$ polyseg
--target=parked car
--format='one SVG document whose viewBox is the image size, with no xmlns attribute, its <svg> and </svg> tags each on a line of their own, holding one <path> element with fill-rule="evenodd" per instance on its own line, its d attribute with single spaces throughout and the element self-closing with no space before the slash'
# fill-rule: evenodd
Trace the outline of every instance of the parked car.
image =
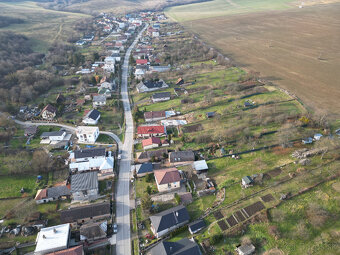
<svg viewBox="0 0 340 255">
<path fill-rule="evenodd" d="M 113 232 L 116 233 L 118 232 L 118 226 L 119 225 L 115 224 L 113 226 Z"/>
</svg>

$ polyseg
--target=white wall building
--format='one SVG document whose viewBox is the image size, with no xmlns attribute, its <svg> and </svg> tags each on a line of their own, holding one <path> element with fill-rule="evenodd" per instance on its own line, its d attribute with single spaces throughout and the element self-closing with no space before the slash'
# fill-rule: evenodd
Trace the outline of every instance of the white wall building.
<svg viewBox="0 0 340 255">
<path fill-rule="evenodd" d="M 78 143 L 83 143 L 90 144 L 95 143 L 99 135 L 99 128 L 97 127 L 82 126 L 78 126 L 76 130 L 76 135 L 78 139 Z"/>
</svg>

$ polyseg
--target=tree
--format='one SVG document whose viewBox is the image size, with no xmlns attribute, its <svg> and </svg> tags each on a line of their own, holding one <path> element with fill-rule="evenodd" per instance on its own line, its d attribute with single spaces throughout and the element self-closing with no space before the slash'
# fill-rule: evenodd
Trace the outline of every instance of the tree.
<svg viewBox="0 0 340 255">
<path fill-rule="evenodd" d="M 174 197 L 176 201 L 176 202 L 178 206 L 181 202 L 181 199 L 179 195 L 176 193 L 175 193 Z"/>
<path fill-rule="evenodd" d="M 141 202 L 141 203 L 143 210 L 150 210 L 153 204 L 153 202 L 149 194 L 146 194 L 142 197 Z"/>
<path fill-rule="evenodd" d="M 146 192 L 150 195 L 152 193 L 152 189 L 150 185 L 148 185 L 146 189 Z"/>
<path fill-rule="evenodd" d="M 49 155 L 43 150 L 36 150 L 35 152 L 34 150 L 32 161 L 32 166 L 37 173 L 46 173 L 50 171 L 52 165 L 52 161 Z"/>
<path fill-rule="evenodd" d="M 151 183 L 154 179 L 154 174 L 152 173 L 148 174 L 147 174 L 145 178 L 146 178 L 146 182 Z"/>
<path fill-rule="evenodd" d="M 298 133 L 298 132 L 297 128 L 292 124 L 291 123 L 287 123 L 282 126 L 281 127 L 278 131 L 278 138 L 279 142 L 283 148 L 288 147 L 290 142 L 290 140 L 295 139 Z"/>
</svg>

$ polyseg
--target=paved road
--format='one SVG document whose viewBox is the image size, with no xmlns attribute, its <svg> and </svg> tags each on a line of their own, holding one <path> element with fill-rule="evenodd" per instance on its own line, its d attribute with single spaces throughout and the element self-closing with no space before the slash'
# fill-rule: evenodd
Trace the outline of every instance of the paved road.
<svg viewBox="0 0 340 255">
<path fill-rule="evenodd" d="M 25 126 L 33 126 L 31 125 L 38 126 L 56 126 L 61 127 L 65 129 L 74 133 L 76 131 L 76 127 L 58 123 L 40 122 L 22 121 L 15 119 L 13 119 L 14 122 L 20 125 Z M 122 147 L 122 143 L 119 137 L 115 134 L 111 132 L 105 131 L 100 131 L 100 134 L 104 134 L 109 136 L 115 140 L 120 148 Z"/>
<path fill-rule="evenodd" d="M 126 131 L 125 132 L 125 138 L 122 150 L 122 158 L 120 162 L 118 185 L 116 191 L 116 219 L 118 226 L 118 231 L 116 239 L 117 242 L 116 247 L 116 255 L 131 255 L 130 213 L 130 204 L 129 189 L 130 179 L 129 181 L 132 156 L 134 130 L 132 114 L 128 94 L 128 76 L 129 62 L 131 51 L 135 46 L 142 33 L 146 29 L 146 25 L 142 31 L 141 31 L 127 51 L 124 60 L 122 72 L 122 76 L 121 93 L 124 109 Z"/>
</svg>

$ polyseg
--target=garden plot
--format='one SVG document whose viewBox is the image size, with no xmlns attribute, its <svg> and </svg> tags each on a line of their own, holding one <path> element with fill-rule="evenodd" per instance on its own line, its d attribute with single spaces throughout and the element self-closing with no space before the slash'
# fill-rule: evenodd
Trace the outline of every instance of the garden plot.
<svg viewBox="0 0 340 255">
<path fill-rule="evenodd" d="M 222 221 L 218 221 L 217 223 L 221 229 L 223 231 L 227 230 L 229 228 L 224 220 L 220 220 Z"/>
<path fill-rule="evenodd" d="M 261 200 L 262 198 L 263 202 L 267 202 L 265 203 L 270 202 L 274 200 L 275 200 L 273 196 L 271 195 L 273 194 L 268 194 L 266 195 L 261 197 Z"/>
<path fill-rule="evenodd" d="M 213 213 L 214 216 L 216 220 L 218 220 L 224 218 L 223 214 L 219 211 L 217 211 Z"/>
<path fill-rule="evenodd" d="M 258 212 L 264 209 L 265 209 L 265 207 L 262 202 L 259 201 L 251 205 L 244 208 L 243 211 L 244 212 L 250 217 L 257 213 Z"/>
</svg>

